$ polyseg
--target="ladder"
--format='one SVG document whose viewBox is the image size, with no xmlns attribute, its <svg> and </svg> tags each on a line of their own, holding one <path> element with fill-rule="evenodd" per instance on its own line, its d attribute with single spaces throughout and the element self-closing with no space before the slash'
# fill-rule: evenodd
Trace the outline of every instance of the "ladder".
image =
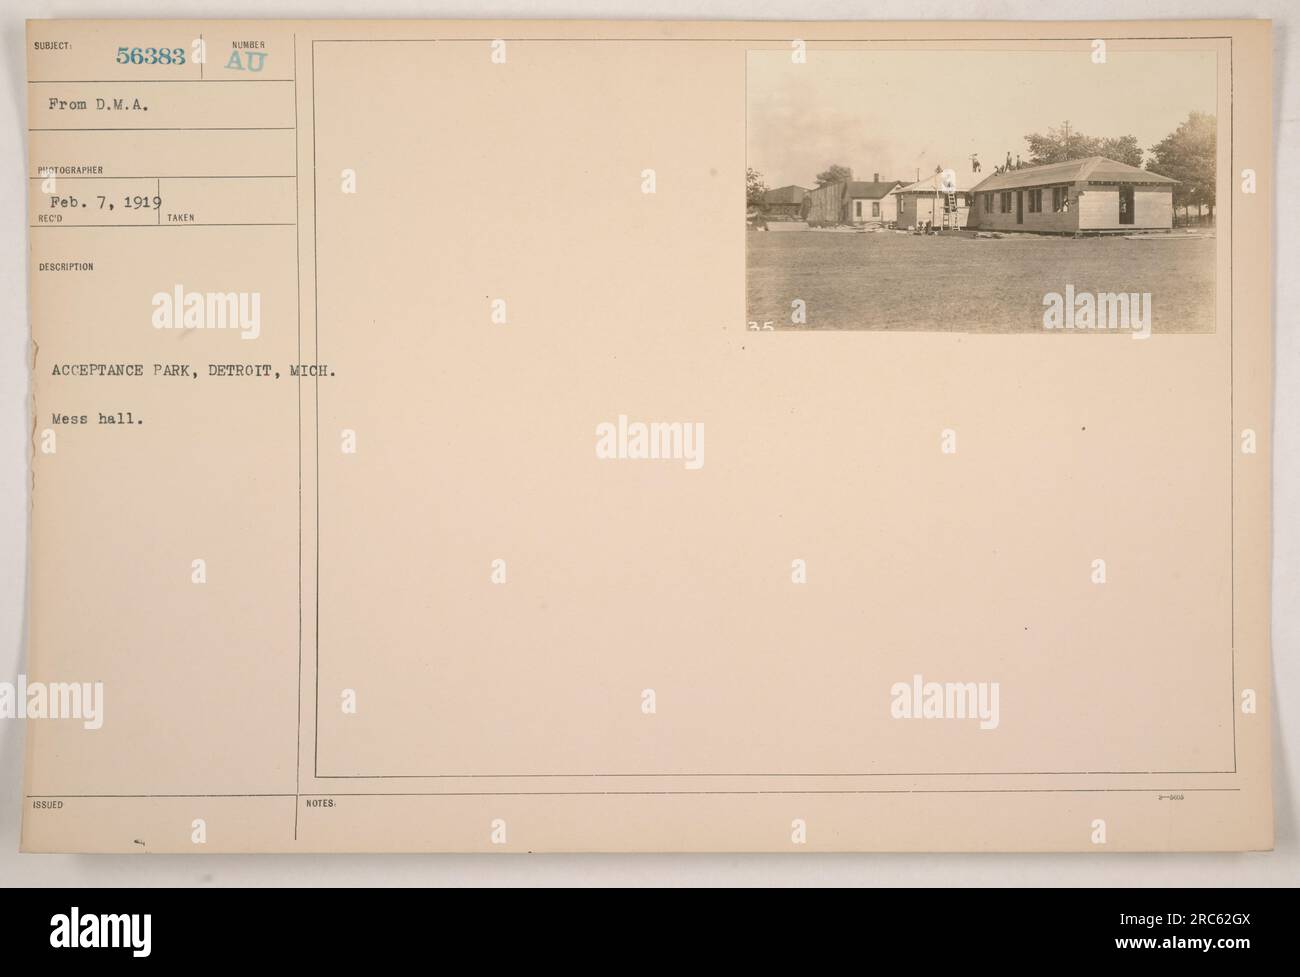
<svg viewBox="0 0 1300 977">
<path fill-rule="evenodd" d="M 960 229 L 960 218 L 957 194 L 954 189 L 948 188 L 946 191 L 946 201 L 945 212 L 943 218 L 943 225 L 945 229 Z"/>
</svg>

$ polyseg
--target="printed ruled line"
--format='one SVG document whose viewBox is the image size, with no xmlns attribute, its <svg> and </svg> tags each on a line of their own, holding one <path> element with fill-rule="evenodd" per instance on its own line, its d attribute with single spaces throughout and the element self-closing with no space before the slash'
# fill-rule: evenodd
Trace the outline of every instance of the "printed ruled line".
<svg viewBox="0 0 1300 977">
<path fill-rule="evenodd" d="M 28 229 L 71 229 L 94 228 L 159 228 L 234 227 L 292 227 L 297 225 L 293 222 L 224 222 L 212 223 L 178 222 L 164 225 L 160 224 L 93 224 L 30 224 Z"/>
<path fill-rule="evenodd" d="M 363 797 L 485 797 L 508 796 L 704 796 L 727 795 L 840 795 L 1050 793 L 1152 793 L 1239 792 L 1243 789 L 1237 787 L 1173 788 L 1086 788 L 973 788 L 939 789 L 928 788 L 848 789 L 707 790 L 685 791 L 661 790 L 597 791 L 374 792 L 290 793 L 198 794 L 75 794 L 25 795 L 28 800 L 55 799 L 139 799 L 143 800 L 207 798 L 296 798 Z"/>
<path fill-rule="evenodd" d="M 1236 770 L 1190 771 L 1182 770 L 1160 771 L 1078 771 L 1017 771 L 869 772 L 841 773 L 813 772 L 780 773 L 694 772 L 662 773 L 558 773 L 472 774 L 348 774 L 340 775 L 316 774 L 317 779 L 362 779 L 366 780 L 417 779 L 441 780 L 446 779 L 591 779 L 736 778 L 761 778 L 786 779 L 793 778 L 826 779 L 888 777 L 904 779 L 916 777 L 959 777 L 1080 776 L 1232 776 Z"/>
<path fill-rule="evenodd" d="M 290 126 L 234 126 L 222 127 L 209 126 L 205 127 L 45 127 L 29 128 L 28 132 L 122 132 L 127 133 L 161 131 L 186 132 L 207 131 L 293 131 L 294 127 Z"/>
<path fill-rule="evenodd" d="M 772 37 L 748 38 L 714 38 L 661 36 L 647 37 L 509 37 L 486 36 L 479 37 L 391 38 L 313 38 L 312 43 L 477 43 L 505 40 L 510 43 L 637 43 L 656 42 L 722 44 L 752 43 L 774 45 L 769 50 L 788 52 L 789 39 Z M 1048 42 L 1055 41 L 1087 43 L 1099 37 L 1095 34 L 1079 35 L 1063 37 L 983 37 L 886 38 L 882 37 L 852 38 L 804 36 L 808 44 L 835 44 L 858 43 L 885 44 L 908 44 L 986 42 Z M 1195 41 L 1210 40 L 1231 40 L 1231 35 L 1164 35 L 1160 36 L 1105 36 L 1100 38 L 1108 41 L 1179 40 Z"/>
<path fill-rule="evenodd" d="M 1229 470 L 1229 494 L 1230 594 L 1229 605 L 1230 627 L 1230 661 L 1232 692 L 1230 704 L 1232 719 L 1233 751 L 1233 772 L 1238 769 L 1237 726 L 1239 711 L 1237 706 L 1236 653 L 1237 635 L 1235 621 L 1236 592 L 1235 588 L 1236 574 L 1235 492 L 1236 488 L 1235 470 L 1237 462 L 1235 414 L 1235 273 L 1234 265 L 1235 245 L 1235 207 L 1230 196 L 1229 203 L 1229 273 L 1228 278 L 1229 302 L 1229 368 L 1228 372 L 1229 386 L 1229 422 L 1228 443 L 1231 447 Z M 1235 152 L 1235 85 L 1234 38 L 1230 37 L 1228 45 L 1229 61 L 1229 174 L 1236 173 Z"/>
<path fill-rule="evenodd" d="M 1239 792 L 1242 788 L 970 788 L 948 789 L 921 788 L 869 789 L 810 789 L 742 790 L 652 791 L 515 791 L 493 792 L 339 792 L 332 794 L 301 794 L 303 798 L 352 796 L 361 797 L 441 797 L 516 796 L 650 796 L 779 795 L 961 794 L 1022 793 L 1114 793 L 1119 792 L 1144 793 Z"/>
<path fill-rule="evenodd" d="M 243 175 L 146 175 L 124 176 L 103 175 L 83 176 L 63 176 L 56 173 L 49 176 L 41 175 L 28 177 L 32 180 L 45 180 L 52 176 L 61 181 L 82 180 L 144 180 L 164 178 L 169 180 L 184 179 L 296 179 L 295 174 Z"/>
<path fill-rule="evenodd" d="M 301 792 L 302 703 L 303 633 L 302 518 L 302 481 L 303 471 L 302 448 L 302 403 L 301 376 L 295 386 L 297 415 L 298 509 L 298 670 L 296 704 L 295 781 L 294 840 L 298 840 L 300 806 L 297 795 Z M 297 80 L 297 46 L 296 32 L 292 36 L 293 64 L 294 141 L 295 227 L 300 221 L 300 196 L 298 182 L 300 147 L 301 138 L 298 129 L 299 102 Z M 302 363 L 302 310 L 301 231 L 295 231 L 295 306 L 297 330 L 297 362 Z"/>
<path fill-rule="evenodd" d="M 292 84 L 294 79 L 252 78 L 237 78 L 205 79 L 184 78 L 166 79 L 120 78 L 116 79 L 29 79 L 27 84 L 115 84 L 162 83 L 237 83 L 241 84 L 264 83 L 281 83 Z"/>
<path fill-rule="evenodd" d="M 148 794 L 72 794 L 26 795 L 26 799 L 139 799 L 200 798 L 291 798 L 297 796 L 293 793 L 198 793 L 194 794 L 172 793 Z"/>
<path fill-rule="evenodd" d="M 320 460 L 319 375 L 313 379 L 314 449 L 314 522 L 315 540 L 313 585 L 314 611 L 313 635 L 315 650 L 314 680 L 313 759 L 313 776 L 319 773 L 320 718 Z M 315 363 L 320 363 L 319 322 L 319 250 L 318 229 L 319 223 L 318 190 L 319 184 L 317 142 L 318 125 L 317 116 L 316 82 L 317 72 L 315 59 L 316 39 L 311 40 L 311 69 L 312 207 L 312 227 L 313 345 Z"/>
</svg>

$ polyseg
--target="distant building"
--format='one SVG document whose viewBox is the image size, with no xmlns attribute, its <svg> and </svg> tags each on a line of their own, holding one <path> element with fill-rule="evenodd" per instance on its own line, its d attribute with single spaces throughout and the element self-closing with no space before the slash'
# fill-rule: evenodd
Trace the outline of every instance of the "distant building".
<svg viewBox="0 0 1300 977">
<path fill-rule="evenodd" d="M 801 219 L 803 203 L 808 193 L 808 189 L 795 185 L 791 185 L 765 191 L 763 195 L 763 214 L 767 217 L 784 217 L 792 219 Z"/>
<path fill-rule="evenodd" d="M 806 199 L 805 218 L 812 225 L 852 224 L 866 226 L 883 226 L 896 221 L 895 202 L 890 196 L 891 191 L 901 185 L 901 181 L 880 181 L 879 174 L 874 174 L 873 181 L 841 181 L 825 185 L 809 191 Z"/>
<path fill-rule="evenodd" d="M 909 228 L 928 224 L 936 229 L 959 229 L 967 226 L 971 201 L 971 191 L 959 187 L 956 182 L 948 182 L 943 174 L 939 173 L 925 179 L 896 189 L 893 195 L 897 201 L 897 223 L 899 227 Z"/>
<path fill-rule="evenodd" d="M 1172 229 L 1173 219 L 1172 191 L 1179 181 L 1104 157 L 1093 157 L 1015 169 L 990 176 L 973 188 L 975 200 L 970 225 L 981 230 L 999 230 L 1050 233 L 1105 232 Z"/>
</svg>

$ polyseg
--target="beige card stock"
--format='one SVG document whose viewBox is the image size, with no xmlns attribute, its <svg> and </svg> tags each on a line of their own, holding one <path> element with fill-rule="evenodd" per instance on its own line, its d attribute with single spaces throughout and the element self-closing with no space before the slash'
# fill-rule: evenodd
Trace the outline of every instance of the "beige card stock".
<svg viewBox="0 0 1300 977">
<path fill-rule="evenodd" d="M 4 691 L 10 712 L 28 717 L 23 849 L 90 852 L 766 850 L 1190 850 L 1271 848 L 1269 610 L 1271 76 L 1267 22 L 981 23 L 758 23 L 35 21 L 28 25 L 29 252 L 34 403 L 28 672 Z"/>
</svg>

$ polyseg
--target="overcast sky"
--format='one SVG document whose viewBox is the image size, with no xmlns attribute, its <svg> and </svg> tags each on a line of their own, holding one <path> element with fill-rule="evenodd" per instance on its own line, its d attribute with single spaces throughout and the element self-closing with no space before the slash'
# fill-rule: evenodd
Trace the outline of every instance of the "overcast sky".
<svg viewBox="0 0 1300 977">
<path fill-rule="evenodd" d="M 993 171 L 1009 152 L 1029 158 L 1024 135 L 1070 121 L 1072 130 L 1095 136 L 1134 135 L 1145 150 L 1175 129 L 1192 110 L 1216 112 L 1216 54 L 1211 51 L 1124 52 L 1112 49 L 1105 65 L 1093 64 L 1087 52 L 809 51 L 807 64 L 794 64 L 788 51 L 751 51 L 748 55 L 748 165 L 761 172 L 768 186 L 815 186 L 814 176 L 833 162 L 851 166 L 857 179 L 915 179 L 917 168 L 927 177 L 938 164 L 956 171 L 959 187 L 968 187 Z M 972 176 L 968 158 L 976 152 L 983 168 L 980 176 Z"/>
</svg>

